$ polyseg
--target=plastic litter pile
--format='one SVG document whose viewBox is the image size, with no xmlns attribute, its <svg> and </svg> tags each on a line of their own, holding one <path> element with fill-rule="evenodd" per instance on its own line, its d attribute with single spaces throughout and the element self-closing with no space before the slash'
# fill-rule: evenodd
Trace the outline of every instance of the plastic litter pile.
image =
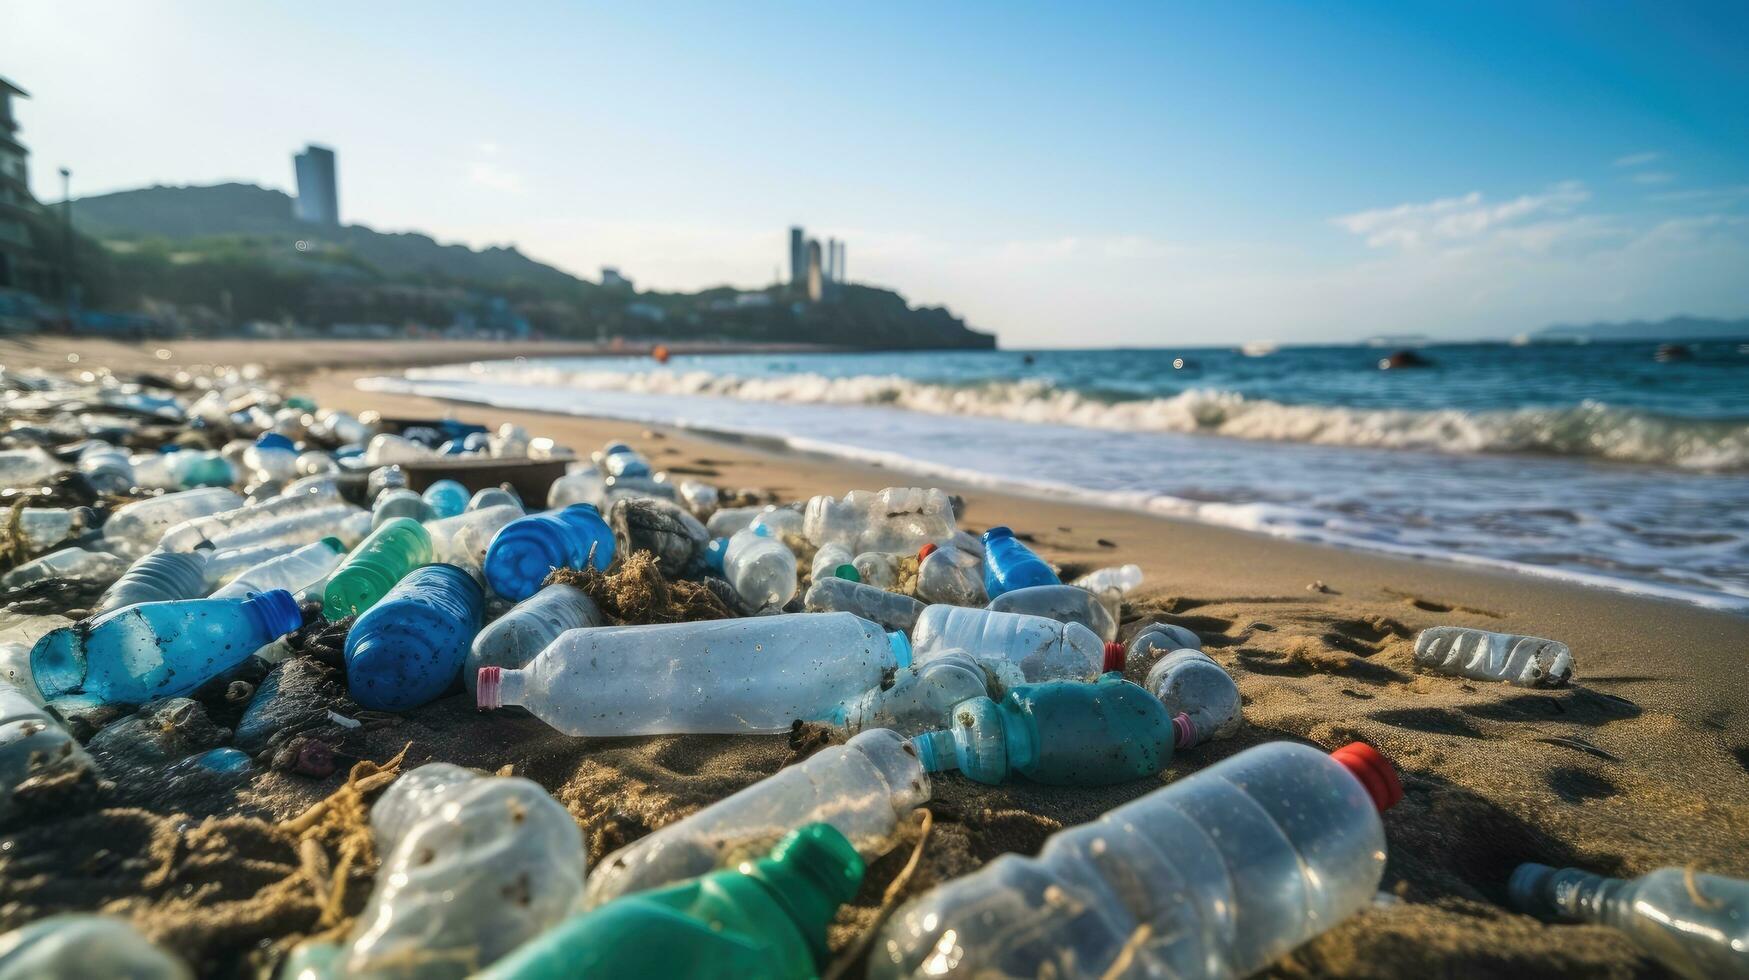
<svg viewBox="0 0 1749 980">
<path fill-rule="evenodd" d="M 773 505 L 697 481 L 674 482 L 626 443 L 582 456 L 523 430 L 329 412 L 245 371 L 162 378 L 1 376 L 0 489 L 0 826 L 50 818 L 113 793 L 134 801 L 238 787 L 266 769 L 323 779 L 335 771 L 336 746 L 371 713 L 404 713 L 445 698 L 530 714 L 566 737 L 784 733 L 799 721 L 840 730 L 846 739 L 616 851 L 590 870 L 580 828 L 566 809 L 532 781 L 431 762 L 396 778 L 369 809 L 378 884 L 349 932 L 300 945 L 279 972 L 294 977 L 812 977 L 828 966 L 827 926 L 941 779 L 1093 786 L 1147 779 L 1244 725 L 1239 689 L 1187 628 L 1154 622 L 1116 643 L 1136 566 L 1101 569 L 1067 583 L 1009 527 L 963 528 L 961 503 L 938 489 L 894 487 Z M 1372 903 L 1386 863 L 1383 813 L 1403 796 L 1395 768 L 1372 747 L 1265 742 L 1052 837 L 1035 857 L 1006 855 L 906 902 L 866 937 L 869 976 L 1246 977 Z M 1749 960 L 1749 885 L 1671 868 L 1632 882 L 1526 864 L 1510 880 L 1511 901 L 1537 916 L 1612 923 L 1672 968 L 1694 976 L 1743 975 Z M 190 976 L 190 968 L 116 919 L 69 914 L 0 936 L 0 976 Z M 1415 660 L 1434 673 L 1531 686 L 1566 683 L 1573 656 L 1557 642 L 1441 626 L 1417 639 Z"/>
</svg>

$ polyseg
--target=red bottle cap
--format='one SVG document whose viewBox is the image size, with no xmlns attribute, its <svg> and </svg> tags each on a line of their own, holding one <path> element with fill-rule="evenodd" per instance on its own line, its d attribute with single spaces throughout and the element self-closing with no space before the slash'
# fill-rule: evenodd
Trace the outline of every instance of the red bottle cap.
<svg viewBox="0 0 1749 980">
<path fill-rule="evenodd" d="M 1180 749 L 1192 746 L 1196 743 L 1197 735 L 1194 723 L 1187 714 L 1182 712 L 1173 717 L 1173 723 L 1175 735 L 1175 747 Z"/>
<path fill-rule="evenodd" d="M 1122 672 L 1125 668 L 1127 652 L 1123 644 L 1116 642 L 1107 642 L 1104 647 L 1104 654 L 1102 668 L 1102 673 L 1117 671 Z"/>
<path fill-rule="evenodd" d="M 1374 748 L 1364 742 L 1354 742 L 1340 748 L 1331 753 L 1331 757 L 1346 768 L 1363 785 L 1379 811 L 1383 812 L 1401 800 L 1404 794 L 1398 774 L 1392 763 Z"/>
<path fill-rule="evenodd" d="M 924 544 L 919 550 L 917 556 L 920 562 L 936 551 L 938 547 L 934 542 Z"/>
<path fill-rule="evenodd" d="M 478 709 L 495 709 L 501 706 L 500 697 L 502 668 L 497 666 L 485 666 L 478 669 L 476 691 Z"/>
</svg>

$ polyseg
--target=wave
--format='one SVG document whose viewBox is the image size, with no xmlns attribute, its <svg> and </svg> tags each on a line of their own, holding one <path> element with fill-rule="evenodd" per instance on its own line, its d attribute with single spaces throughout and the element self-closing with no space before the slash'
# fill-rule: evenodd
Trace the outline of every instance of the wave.
<svg viewBox="0 0 1749 980">
<path fill-rule="evenodd" d="M 1035 379 L 952 385 L 919 381 L 896 375 L 828 376 L 811 372 L 755 378 L 701 371 L 642 371 L 576 370 L 507 362 L 409 370 L 408 379 L 548 386 L 654 395 L 708 396 L 782 403 L 881 405 L 937 415 L 989 417 L 1024 423 L 1065 425 L 1110 430 L 1208 434 L 1250 440 L 1459 453 L 1539 453 L 1712 471 L 1749 470 L 1749 424 L 1736 420 L 1678 418 L 1588 401 L 1576 405 L 1492 411 L 1381 409 L 1286 404 L 1223 390 L 1192 389 L 1167 397 L 1116 401 Z"/>
</svg>

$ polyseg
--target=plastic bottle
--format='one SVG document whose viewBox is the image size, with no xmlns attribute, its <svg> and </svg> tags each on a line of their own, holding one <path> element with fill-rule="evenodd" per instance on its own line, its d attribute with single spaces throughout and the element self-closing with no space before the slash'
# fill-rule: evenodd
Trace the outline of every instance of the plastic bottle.
<svg viewBox="0 0 1749 980">
<path fill-rule="evenodd" d="M 1439 673 L 1486 681 L 1503 681 L 1519 687 L 1562 686 L 1571 679 L 1573 671 L 1572 655 L 1565 644 L 1537 637 L 1498 633 L 1478 629 L 1441 625 L 1422 631 L 1416 638 L 1414 657 L 1417 664 Z"/>
<path fill-rule="evenodd" d="M 846 613 L 806 613 L 659 625 L 604 627 L 564 633 L 523 669 L 481 668 L 476 695 L 481 708 L 520 704 L 558 730 L 574 736 L 718 733 L 769 733 L 789 730 L 793 721 L 832 718 L 846 702 L 881 684 L 885 671 L 910 664 L 910 649 L 904 637 Z"/>
<path fill-rule="evenodd" d="M 5 823 L 12 814 L 14 789 L 31 777 L 65 773 L 86 773 L 95 767 L 87 753 L 52 714 L 33 699 L 34 685 L 27 677 L 24 682 L 33 684 L 33 689 L 28 692 L 10 680 L 0 680 L 0 823 Z"/>
<path fill-rule="evenodd" d="M 752 528 L 764 527 L 768 535 L 777 539 L 793 549 L 805 546 L 805 539 L 802 533 L 803 525 L 803 517 L 802 512 L 790 506 L 767 506 L 748 526 Z"/>
<path fill-rule="evenodd" d="M 309 491 L 294 495 L 280 495 L 260 504 L 244 506 L 185 520 L 164 532 L 158 543 L 159 548 L 170 551 L 191 551 L 205 543 L 212 543 L 217 549 L 221 541 L 245 541 L 262 540 L 261 536 L 246 538 L 243 533 L 281 525 L 287 520 L 307 513 L 343 506 L 337 491 L 331 487 L 325 492 L 318 486 Z"/>
<path fill-rule="evenodd" d="M 833 543 L 820 547 L 815 553 L 810 566 L 810 580 L 816 583 L 826 578 L 835 577 L 855 582 L 861 580 L 853 564 L 854 557 L 845 545 Z"/>
<path fill-rule="evenodd" d="M 848 612 L 881 625 L 884 629 L 910 634 L 925 607 L 915 599 L 858 582 L 835 577 L 815 579 L 804 598 L 804 607 L 811 612 Z"/>
<path fill-rule="evenodd" d="M 175 491 L 201 487 L 228 487 L 236 481 L 236 473 L 231 463 L 218 452 L 187 449 L 171 452 L 136 454 L 129 458 L 136 486 Z"/>
<path fill-rule="evenodd" d="M 1176 721 L 1182 715 L 1180 726 L 1189 725 L 1191 731 L 1177 744 L 1180 749 L 1229 736 L 1243 725 L 1242 698 L 1232 678 L 1214 661 L 1199 650 L 1181 649 L 1168 654 L 1152 665 L 1144 683 L 1145 688 L 1157 697 Z"/>
<path fill-rule="evenodd" d="M 681 501 L 696 518 L 706 519 L 716 510 L 720 496 L 716 487 L 699 481 L 685 480 L 678 485 L 677 490 Z"/>
<path fill-rule="evenodd" d="M 1112 591 L 1122 594 L 1131 591 L 1140 585 L 1143 580 L 1142 568 L 1134 564 L 1125 565 L 1101 568 L 1081 576 L 1070 584 L 1096 594 Z"/>
<path fill-rule="evenodd" d="M 706 528 L 712 537 L 730 537 L 749 526 L 770 508 L 764 505 L 759 506 L 721 508 L 714 512 L 706 522 Z"/>
<path fill-rule="evenodd" d="M 344 650 L 350 696 L 364 708 L 388 711 L 406 711 L 424 704 L 443 694 L 455 680 L 483 621 L 484 596 L 480 586 L 463 570 L 448 564 L 429 564 L 411 571 L 355 621 L 348 634 Z"/>
<path fill-rule="evenodd" d="M 723 554 L 724 575 L 744 601 L 754 609 L 782 608 L 794 596 L 797 588 L 795 555 L 779 540 L 770 535 L 769 529 L 756 524 L 738 532 L 730 538 Z"/>
<path fill-rule="evenodd" d="M 18 532 L 30 553 L 42 552 L 82 533 L 96 522 L 95 512 L 84 506 L 69 509 L 24 507 L 18 510 Z"/>
<path fill-rule="evenodd" d="M 207 487 L 202 489 L 187 490 L 132 502 L 117 509 L 103 525 L 103 541 L 106 549 L 122 555 L 141 555 L 153 548 L 168 529 L 184 521 L 235 509 L 243 505 L 243 498 L 230 490 L 220 487 Z"/>
<path fill-rule="evenodd" d="M 514 506 L 520 513 L 523 509 L 521 498 L 512 490 L 502 487 L 488 487 L 475 492 L 465 505 L 464 512 L 475 512 L 498 506 Z"/>
<path fill-rule="evenodd" d="M 373 527 L 377 527 L 389 520 L 400 517 L 422 522 L 434 518 L 430 506 L 420 494 L 404 487 L 388 488 L 374 499 L 371 510 Z"/>
<path fill-rule="evenodd" d="M 127 453 L 105 442 L 94 441 L 87 444 L 79 455 L 78 470 L 84 474 L 94 488 L 105 493 L 124 493 L 134 485 L 134 474 Z"/>
<path fill-rule="evenodd" d="M 859 733 L 844 744 L 823 748 L 813 755 L 608 855 L 589 877 L 582 905 L 592 908 L 619 897 L 695 877 L 756 855 L 794 827 L 821 821 L 839 830 L 863 857 L 873 859 L 889 850 L 898 825 L 931 797 L 931 783 L 910 743 L 891 730 L 872 729 Z"/>
<path fill-rule="evenodd" d="M 988 601 L 983 579 L 983 563 L 982 552 L 975 554 L 951 545 L 939 546 L 929 544 L 920 549 L 916 596 L 925 603 L 967 606 L 984 606 Z"/>
<path fill-rule="evenodd" d="M 266 482 L 286 482 L 298 476 L 297 465 L 298 452 L 290 439 L 276 432 L 262 434 L 242 455 L 243 466 L 250 471 L 255 480 Z"/>
<path fill-rule="evenodd" d="M 187 694 L 242 662 L 255 651 L 302 626 L 302 616 L 292 596 L 281 590 L 243 598 L 203 599 L 139 604 L 108 612 L 78 626 L 53 631 L 39 640 L 31 652 L 31 668 L 38 687 L 46 699 L 80 692 L 101 698 L 108 703 L 141 704 L 153 699 Z"/>
<path fill-rule="evenodd" d="M 476 694 L 479 668 L 488 666 L 521 669 L 563 633 L 569 630 L 601 626 L 604 621 L 597 604 L 578 588 L 555 582 L 516 606 L 480 631 L 473 641 L 462 670 L 462 678 L 470 695 Z"/>
<path fill-rule="evenodd" d="M 624 443 L 610 443 L 601 450 L 601 457 L 597 462 L 602 471 L 610 476 L 650 477 L 653 471 L 648 459 Z"/>
<path fill-rule="evenodd" d="M 436 455 L 431 449 L 401 436 L 389 433 L 379 433 L 371 438 L 363 455 L 365 463 L 372 466 L 382 466 L 421 461 L 432 458 Z"/>
<path fill-rule="evenodd" d="M 1013 531 L 1004 525 L 988 529 L 983 536 L 985 569 L 984 576 L 985 590 L 992 601 L 1007 591 L 1034 586 L 1062 584 L 1052 568 L 1014 536 Z"/>
<path fill-rule="evenodd" d="M 1142 663 L 1180 649 L 1202 650 L 1202 641 L 1197 634 L 1182 626 L 1160 622 L 1153 622 L 1141 628 L 1128 642 L 1127 653 L 1130 662 Z"/>
<path fill-rule="evenodd" d="M 845 544 L 855 553 L 874 551 L 912 553 L 927 543 L 941 544 L 951 540 L 955 532 L 951 499 L 943 491 L 936 489 L 890 487 L 877 492 L 852 491 L 839 500 L 826 496 L 812 497 L 805 508 L 802 532 L 815 547 L 834 542 Z"/>
<path fill-rule="evenodd" d="M 39 447 L 30 447 L 23 449 L 0 450 L 0 485 L 8 488 L 29 486 L 41 483 L 60 473 L 72 469 L 69 465 L 62 462 Z"/>
<path fill-rule="evenodd" d="M 890 590 L 897 587 L 901 578 L 902 566 L 901 556 L 882 552 L 864 552 L 855 556 L 852 563 L 860 582 L 882 590 Z"/>
<path fill-rule="evenodd" d="M 487 439 L 487 447 L 490 455 L 496 458 L 527 458 L 530 439 L 526 430 L 521 426 L 505 421 L 496 432 Z"/>
<path fill-rule="evenodd" d="M 993 611 L 1034 615 L 1062 622 L 1075 622 L 1087 627 L 1106 642 L 1115 641 L 1117 634 L 1117 624 L 1106 608 L 1094 594 L 1076 586 L 1062 585 L 1043 585 L 1009 590 L 993 599 L 987 607 Z"/>
<path fill-rule="evenodd" d="M 339 538 L 327 537 L 317 542 L 275 557 L 249 568 L 214 593 L 212 597 L 219 598 L 282 589 L 298 596 L 323 583 L 345 558 L 347 550 Z"/>
<path fill-rule="evenodd" d="M 1693 980 L 1749 976 L 1749 881 L 1673 867 L 1663 868 L 1634 879 L 1612 878 L 1573 868 L 1559 869 L 1529 862 L 1518 867 L 1509 879 L 1508 894 L 1511 904 L 1520 911 L 1547 919 L 1602 923 L 1626 933 L 1637 944 L 1673 972 Z"/>
<path fill-rule="evenodd" d="M 488 583 L 497 595 L 518 603 L 536 593 L 551 570 L 561 567 L 580 569 L 591 566 L 605 572 L 615 556 L 615 537 L 595 506 L 588 504 L 573 504 L 560 511 L 525 516 L 507 523 L 491 541 L 483 566 Z"/>
<path fill-rule="evenodd" d="M 42 581 L 59 580 L 66 582 L 99 583 L 113 582 L 126 571 L 130 563 L 126 558 L 102 552 L 87 551 L 74 547 L 59 550 L 20 565 L 0 576 L 0 590 L 20 588 Z"/>
<path fill-rule="evenodd" d="M 338 472 L 339 468 L 334 458 L 325 452 L 317 451 L 307 451 L 297 455 L 295 468 L 298 475 L 303 478 L 314 476 L 319 476 Z"/>
<path fill-rule="evenodd" d="M 204 548 L 187 554 L 204 556 L 207 582 L 210 587 L 228 583 L 253 567 L 296 550 L 296 545 L 269 543 L 221 551 Z"/>
<path fill-rule="evenodd" d="M 1360 742 L 1329 753 L 1298 743 L 1274 742 L 1257 746 L 1148 794 L 1096 820 L 1052 835 L 1036 858 L 1005 854 L 968 875 L 953 879 L 901 907 L 884 927 L 869 956 L 870 978 L 1008 976 L 1168 976 L 1211 980 L 1247 977 L 1371 904 L 1387 859 L 1380 812 L 1401 798 L 1401 788 L 1390 762 Z"/>
<path fill-rule="evenodd" d="M 1069 680 L 1091 680 L 1106 672 L 1123 669 L 1123 647 L 1102 643 L 1097 635 L 1078 623 L 1063 623 L 1034 616 L 947 605 L 933 605 L 925 608 L 912 634 L 918 663 L 925 663 L 937 653 L 951 649 L 963 650 L 982 663 L 1004 662 L 1018 669 L 1026 681 Z"/>
<path fill-rule="evenodd" d="M 408 483 L 405 471 L 401 466 L 392 464 L 384 466 L 378 466 L 370 471 L 367 477 L 365 499 L 372 502 L 386 490 L 397 488 L 406 488 Z"/>
<path fill-rule="evenodd" d="M 0 980 L 83 980 L 87 978 L 125 978 L 129 980 L 192 980 L 194 974 L 179 960 L 150 943 L 126 922 L 112 917 L 84 914 L 60 914 L 41 919 L 0 936 Z"/>
<path fill-rule="evenodd" d="M 456 480 L 440 479 L 428 486 L 421 496 L 429 507 L 433 517 L 438 519 L 456 516 L 466 509 L 469 499 L 469 494 L 466 488 Z"/>
<path fill-rule="evenodd" d="M 100 613 L 144 602 L 162 602 L 202 598 L 209 594 L 206 561 L 203 555 L 155 551 L 135 561 L 105 593 L 95 611 Z"/>
<path fill-rule="evenodd" d="M 583 885 L 587 855 L 577 823 L 564 808 L 535 783 L 523 778 L 484 776 L 454 765 L 432 762 L 398 777 L 371 808 L 370 821 L 377 851 L 384 856 L 374 892 L 354 926 L 335 973 L 341 976 L 458 978 L 472 975 L 563 920 L 574 910 Z"/>
<path fill-rule="evenodd" d="M 555 480 L 549 487 L 546 504 L 550 510 L 559 510 L 576 503 L 591 503 L 599 508 L 607 502 L 604 479 L 598 470 L 591 466 L 567 474 Z"/>
<path fill-rule="evenodd" d="M 358 614 L 368 609 L 390 591 L 398 581 L 414 569 L 431 561 L 433 557 L 431 539 L 421 524 L 406 518 L 395 518 L 372 531 L 346 558 L 332 574 L 324 590 L 324 616 L 331 621 Z"/>
<path fill-rule="evenodd" d="M 986 670 L 972 658 L 962 651 L 946 651 L 923 664 L 897 670 L 891 688 L 874 688 L 850 703 L 837 723 L 853 732 L 869 729 L 890 729 L 906 736 L 939 729 L 947 725 L 951 710 L 966 700 L 991 695 Z"/>
<path fill-rule="evenodd" d="M 925 769 L 933 773 L 957 768 L 969 778 L 992 785 L 1003 783 L 1014 773 L 1044 784 L 1095 786 L 1136 780 L 1157 774 L 1170 762 L 1178 730 L 1161 702 L 1144 689 L 1111 672 L 1094 682 L 1054 681 L 1014 687 L 999 702 L 980 695 L 952 707 L 950 727 L 913 737 Z"/>
<path fill-rule="evenodd" d="M 524 516 L 524 510 L 518 504 L 501 504 L 465 512 L 461 515 L 432 522 L 425 525 L 439 559 L 483 574 L 482 568 L 491 543 L 499 530 L 512 521 Z"/>
<path fill-rule="evenodd" d="M 218 552 L 277 545 L 289 550 L 329 536 L 355 542 L 362 539 L 371 529 L 369 514 L 349 504 L 340 503 L 282 517 L 277 520 L 243 528 L 216 536 L 211 541 L 212 548 Z"/>
</svg>

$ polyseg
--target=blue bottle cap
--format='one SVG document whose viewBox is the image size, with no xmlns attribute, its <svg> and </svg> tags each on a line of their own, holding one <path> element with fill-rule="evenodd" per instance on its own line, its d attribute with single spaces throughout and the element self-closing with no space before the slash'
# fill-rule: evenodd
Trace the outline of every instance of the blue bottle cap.
<svg viewBox="0 0 1749 980">
<path fill-rule="evenodd" d="M 256 615 L 267 633 L 276 638 L 283 636 L 300 628 L 303 623 L 302 613 L 291 593 L 283 588 L 261 593 L 251 593 L 241 603 Z"/>
<path fill-rule="evenodd" d="M 992 541 L 1014 537 L 1014 533 L 1011 528 L 1004 526 L 997 526 L 989 529 L 982 534 L 982 540 L 987 543 Z"/>
<path fill-rule="evenodd" d="M 270 431 L 263 434 L 257 438 L 255 445 L 259 448 L 265 449 L 272 448 L 291 450 L 295 449 L 294 443 L 287 437 L 279 433 Z"/>
</svg>

